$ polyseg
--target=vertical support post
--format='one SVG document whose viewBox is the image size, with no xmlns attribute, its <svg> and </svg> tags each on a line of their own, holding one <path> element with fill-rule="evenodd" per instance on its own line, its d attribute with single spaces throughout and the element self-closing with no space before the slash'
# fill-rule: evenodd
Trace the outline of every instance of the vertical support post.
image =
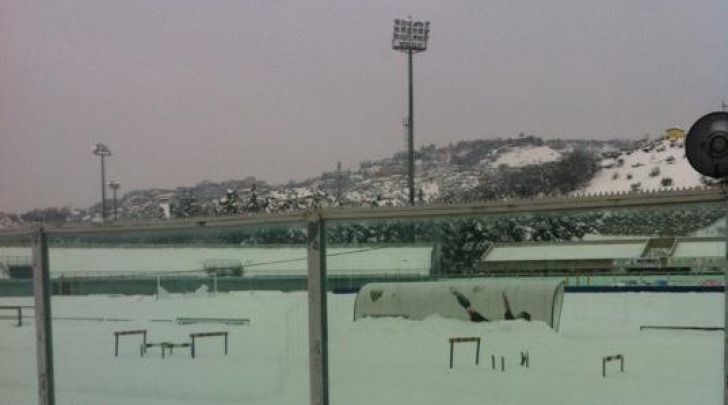
<svg viewBox="0 0 728 405">
<path fill-rule="evenodd" d="M 53 343 L 51 322 L 52 318 L 51 313 L 48 250 L 47 237 L 41 226 L 33 233 L 33 272 L 36 337 L 36 342 L 38 377 L 38 399 L 40 405 L 55 405 L 53 363 Z"/>
<path fill-rule="evenodd" d="M 480 349 L 480 339 L 478 339 L 476 343 L 476 355 L 475 364 L 478 365 L 479 365 Z"/>
<path fill-rule="evenodd" d="M 224 338 L 224 354 L 227 355 L 228 353 L 228 335 L 229 334 L 225 333 Z"/>
<path fill-rule="evenodd" d="M 501 371 L 504 372 L 505 370 L 505 363 L 504 358 L 505 357 L 501 356 Z"/>
<path fill-rule="evenodd" d="M 117 214 L 117 188 L 115 187 L 112 188 L 113 194 L 113 218 L 115 222 L 118 219 Z"/>
<path fill-rule="evenodd" d="M 326 256 L 325 223 L 318 212 L 314 212 L 308 219 L 308 239 L 307 243 L 308 269 L 309 355 L 310 405 L 328 405 L 329 401 L 328 382 L 328 347 L 327 324 L 326 273 Z"/>
<path fill-rule="evenodd" d="M 191 356 L 194 360 L 195 356 L 195 336 L 191 336 Z"/>
<path fill-rule="evenodd" d="M 101 181 L 102 203 L 102 214 L 101 216 L 102 224 L 106 223 L 106 208 L 105 175 L 105 157 L 102 153 L 100 156 L 101 164 Z"/>
<path fill-rule="evenodd" d="M 19 307 L 18 310 L 18 327 L 22 327 L 22 308 Z"/>
<path fill-rule="evenodd" d="M 525 352 L 521 352 L 521 366 L 524 367 L 530 367 L 529 351 L 528 353 L 527 349 Z"/>
<path fill-rule="evenodd" d="M 118 357 L 119 337 L 119 335 L 117 334 L 115 334 L 115 357 Z"/>
<path fill-rule="evenodd" d="M 449 365 L 451 370 L 453 367 L 453 363 L 454 347 L 454 343 L 452 339 L 450 341 L 450 360 Z"/>
<path fill-rule="evenodd" d="M 724 375 L 724 405 L 728 405 L 728 194 L 726 194 L 726 220 L 725 237 L 726 241 L 725 248 L 724 278 L 724 363 L 723 367 Z"/>
<path fill-rule="evenodd" d="M 409 115 L 408 116 L 408 179 L 409 197 L 410 205 L 415 205 L 414 176 L 414 122 L 413 81 L 413 52 L 410 48 L 408 51 L 408 74 L 409 78 L 408 93 Z"/>
</svg>

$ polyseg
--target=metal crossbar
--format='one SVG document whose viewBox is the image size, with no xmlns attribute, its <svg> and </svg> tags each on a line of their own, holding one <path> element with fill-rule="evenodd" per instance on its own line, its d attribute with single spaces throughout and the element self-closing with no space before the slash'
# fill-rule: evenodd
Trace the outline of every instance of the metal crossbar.
<svg viewBox="0 0 728 405">
<path fill-rule="evenodd" d="M 192 333 L 190 334 L 191 340 L 191 358 L 195 358 L 196 353 L 195 346 L 195 339 L 203 337 L 214 337 L 219 336 L 224 337 L 224 354 L 227 355 L 228 353 L 228 332 L 224 331 L 219 332 L 210 332 Z"/>
<path fill-rule="evenodd" d="M 305 223 L 309 217 L 316 216 L 321 219 L 344 220 L 395 219 L 434 217 L 449 217 L 528 212 L 581 211 L 593 209 L 620 208 L 715 202 L 725 202 L 725 195 L 719 187 L 664 191 L 601 194 L 579 197 L 554 197 L 460 204 L 435 204 L 415 206 L 376 208 L 316 208 L 311 210 L 290 213 L 204 217 L 188 219 L 173 219 L 162 221 L 118 221 L 100 226 L 95 224 L 63 224 L 44 227 L 44 231 L 50 235 L 134 232 L 176 229 L 181 230 L 189 230 L 222 227 L 284 223 Z M 0 231 L 0 237 L 32 234 L 33 228 L 14 228 Z"/>
<path fill-rule="evenodd" d="M 191 347 L 192 344 L 186 342 L 180 343 L 164 342 L 146 343 L 146 342 L 141 345 L 140 350 L 140 356 L 143 357 L 146 353 L 146 349 L 152 347 L 161 347 L 161 357 L 165 358 L 166 351 L 169 350 L 169 354 L 173 354 L 173 348 L 180 348 Z"/>
<path fill-rule="evenodd" d="M 620 372 L 624 372 L 624 357 L 621 353 L 616 355 L 606 356 L 602 358 L 602 373 L 603 377 L 606 377 L 606 364 L 609 362 L 619 360 L 620 362 Z"/>
<path fill-rule="evenodd" d="M 147 346 L 147 329 L 137 329 L 135 330 L 130 330 L 116 331 L 114 332 L 115 340 L 115 357 L 118 357 L 119 347 L 119 336 L 136 335 L 143 335 L 143 347 Z"/>
<path fill-rule="evenodd" d="M 20 306 L 0 306 L 0 310 L 15 310 L 17 313 L 17 327 L 21 327 L 22 325 L 22 307 Z"/>
<path fill-rule="evenodd" d="M 640 326 L 640 331 L 647 329 L 648 330 L 686 330 L 709 331 L 723 331 L 726 329 L 723 327 L 710 327 L 688 326 L 661 326 L 645 325 Z"/>
<path fill-rule="evenodd" d="M 226 325 L 246 325 L 250 323 L 250 320 L 247 318 L 199 318 L 179 317 L 175 319 L 176 323 L 182 325 L 200 323 L 225 324 Z"/>
<path fill-rule="evenodd" d="M 453 364 L 454 346 L 455 343 L 472 342 L 476 342 L 476 347 L 475 364 L 478 365 L 479 363 L 481 337 L 449 337 L 450 351 L 450 362 L 449 364 L 451 369 L 453 368 Z"/>
</svg>

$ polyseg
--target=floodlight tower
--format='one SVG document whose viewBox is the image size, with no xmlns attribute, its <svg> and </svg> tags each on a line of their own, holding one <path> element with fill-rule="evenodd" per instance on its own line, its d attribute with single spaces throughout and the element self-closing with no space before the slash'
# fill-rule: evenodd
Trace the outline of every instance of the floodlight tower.
<svg viewBox="0 0 728 405">
<path fill-rule="evenodd" d="M 430 23 L 426 21 L 417 21 L 408 16 L 406 19 L 395 19 L 392 46 L 394 50 L 406 53 L 408 57 L 408 115 L 405 122 L 407 128 L 408 138 L 408 178 L 409 198 L 411 206 L 415 204 L 414 178 L 414 144 L 413 140 L 414 136 L 413 69 L 413 54 L 423 52 L 427 49 L 427 44 L 429 36 L 429 27 Z"/>
<path fill-rule="evenodd" d="M 120 183 L 119 183 L 115 180 L 110 180 L 109 184 L 109 188 L 111 188 L 113 193 L 113 217 L 115 222 L 118 218 L 117 203 L 117 191 L 120 187 Z"/>
<path fill-rule="evenodd" d="M 105 158 L 112 155 L 111 151 L 105 144 L 101 143 L 97 143 L 93 149 L 92 147 L 92 153 L 100 157 L 101 167 L 101 192 L 102 212 L 101 219 L 104 224 L 106 217 L 106 201 L 105 186 L 106 188 L 105 179 Z"/>
</svg>

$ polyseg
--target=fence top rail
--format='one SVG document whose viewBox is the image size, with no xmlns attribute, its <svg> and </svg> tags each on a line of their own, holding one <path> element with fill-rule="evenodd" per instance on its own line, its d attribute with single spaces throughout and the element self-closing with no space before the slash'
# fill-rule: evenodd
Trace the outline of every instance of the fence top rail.
<svg viewBox="0 0 728 405">
<path fill-rule="evenodd" d="M 218 332 L 207 332 L 191 333 L 190 336 L 193 337 L 201 337 L 222 336 L 227 336 L 229 332 L 225 331 L 222 331 Z"/>
<path fill-rule="evenodd" d="M 122 335 L 141 334 L 146 334 L 148 330 L 144 329 L 139 329 L 137 330 L 129 330 L 119 331 L 115 331 L 114 334 L 118 336 L 118 335 Z"/>
<path fill-rule="evenodd" d="M 725 201 L 727 195 L 720 187 L 707 187 L 676 190 L 616 193 L 603 193 L 579 196 L 545 197 L 472 203 L 446 204 L 432 204 L 416 206 L 357 208 L 341 207 L 325 208 L 319 207 L 306 211 L 278 214 L 248 214 L 229 216 L 201 217 L 182 219 L 118 221 L 107 224 L 45 224 L 43 228 L 45 232 L 51 235 L 83 234 L 175 230 L 203 230 L 207 228 L 218 228 L 242 226 L 303 223 L 319 219 L 342 220 L 410 219 L 428 217 L 447 217 L 515 213 L 542 212 L 583 211 L 593 209 L 621 208 L 716 202 Z M 29 235 L 36 230 L 37 225 L 17 228 L 0 230 L 0 237 L 15 237 Z"/>
<path fill-rule="evenodd" d="M 593 209 L 621 208 L 725 201 L 727 194 L 717 187 L 709 188 L 693 188 L 677 190 L 618 193 L 604 193 L 576 196 L 552 197 L 543 197 L 472 203 L 456 204 L 434 204 L 415 206 L 362 209 L 336 208 L 321 210 L 320 217 L 326 219 L 339 219 L 343 220 L 360 219 L 383 219 L 454 216 L 467 216 L 476 215 L 554 211 L 580 211 Z"/>
<path fill-rule="evenodd" d="M 208 323 L 219 323 L 231 325 L 243 325 L 251 323 L 249 318 L 235 318 L 195 317 L 179 317 L 175 319 L 176 323 L 181 324 Z"/>
<path fill-rule="evenodd" d="M 478 337 L 453 337 L 449 338 L 450 343 L 459 342 L 480 342 L 482 338 Z"/>
</svg>

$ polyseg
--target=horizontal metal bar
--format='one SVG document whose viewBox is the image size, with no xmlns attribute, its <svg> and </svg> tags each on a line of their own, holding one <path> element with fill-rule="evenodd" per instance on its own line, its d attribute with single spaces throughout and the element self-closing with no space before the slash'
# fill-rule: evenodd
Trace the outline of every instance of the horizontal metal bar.
<svg viewBox="0 0 728 405">
<path fill-rule="evenodd" d="M 571 197 L 551 197 L 459 204 L 431 204 L 418 206 L 363 208 L 316 208 L 315 212 L 322 219 L 339 220 L 411 219 L 433 217 L 451 217 L 506 214 L 511 213 L 581 211 L 615 208 L 627 208 L 716 202 L 725 201 L 726 195 L 719 187 L 680 190 L 627 193 L 618 193 Z M 146 221 L 120 221 L 109 224 L 67 224 L 57 225 L 49 224 L 44 227 L 48 236 L 79 234 L 172 231 L 188 231 L 261 225 L 296 224 L 304 226 L 308 217 L 315 211 L 302 211 L 292 213 L 222 216 Z M 30 236 L 34 229 L 30 227 L 0 230 L 0 238 Z"/>
<path fill-rule="evenodd" d="M 331 208 L 320 211 L 322 218 L 333 220 L 401 219 L 428 217 L 448 217 L 537 212 L 583 211 L 598 209 L 625 208 L 717 202 L 724 201 L 726 197 L 724 192 L 718 188 L 700 188 L 678 191 L 595 195 L 579 197 L 553 197 L 461 204 L 436 204 L 407 207 L 359 209 Z"/>
</svg>

